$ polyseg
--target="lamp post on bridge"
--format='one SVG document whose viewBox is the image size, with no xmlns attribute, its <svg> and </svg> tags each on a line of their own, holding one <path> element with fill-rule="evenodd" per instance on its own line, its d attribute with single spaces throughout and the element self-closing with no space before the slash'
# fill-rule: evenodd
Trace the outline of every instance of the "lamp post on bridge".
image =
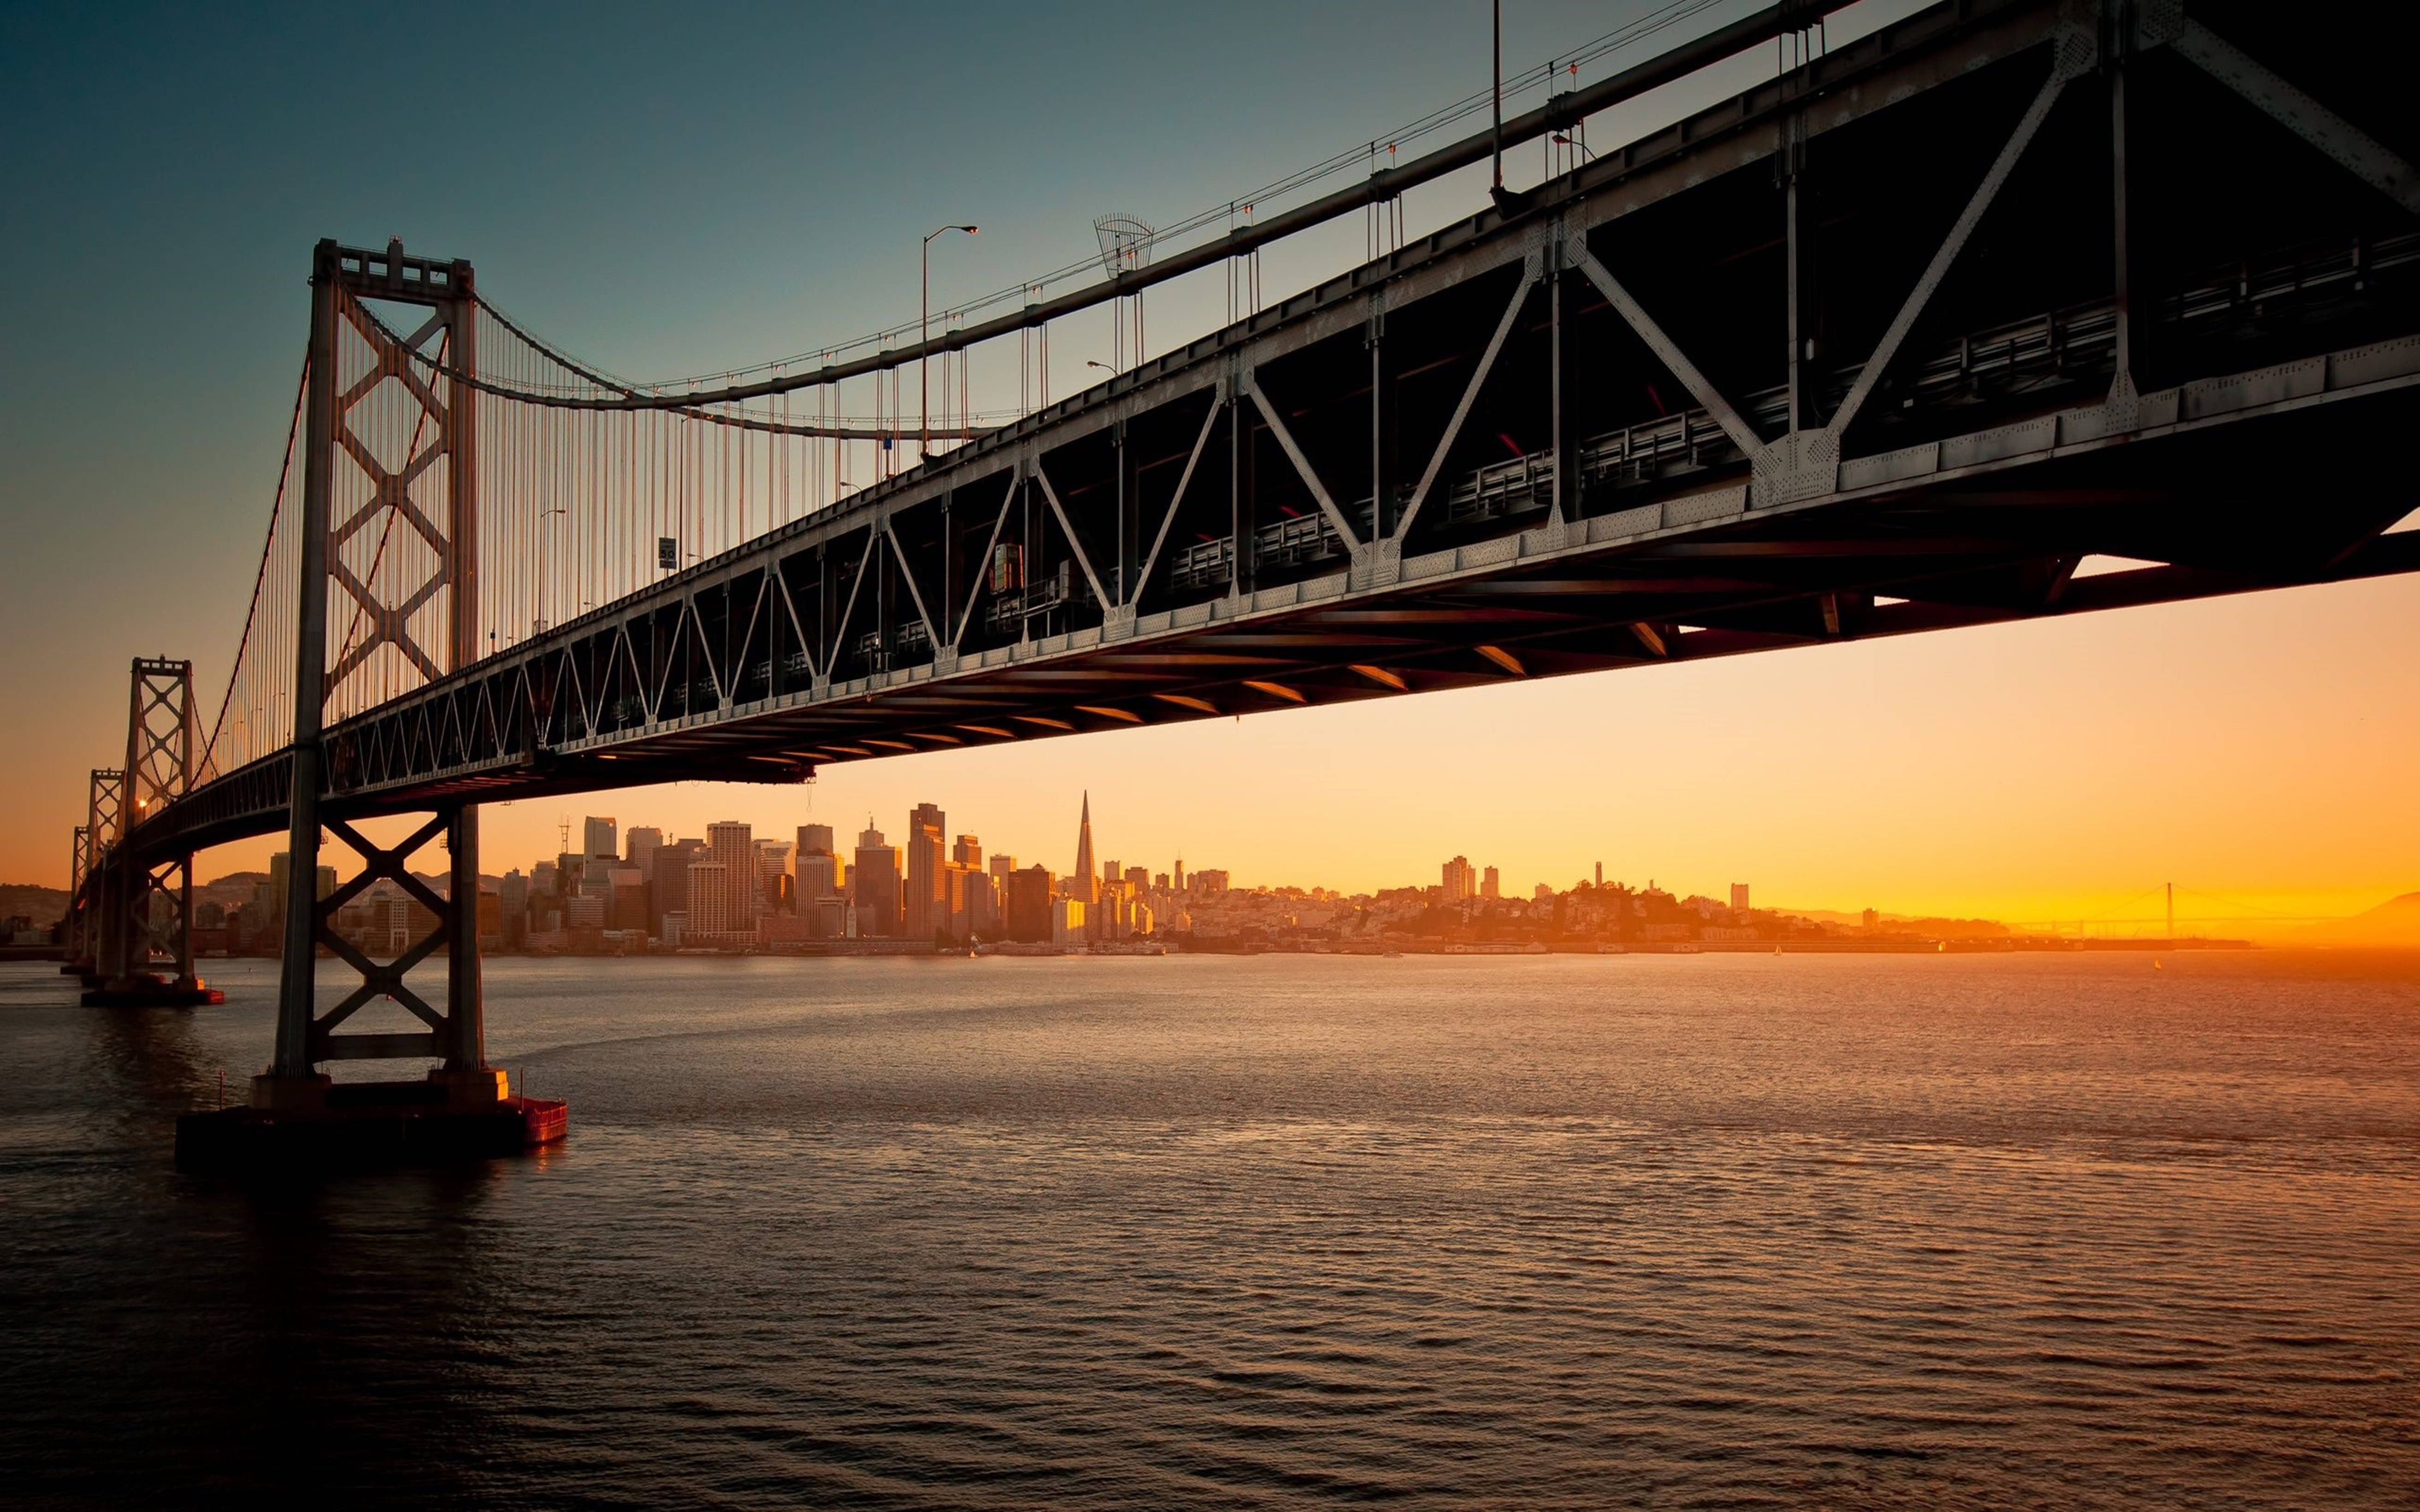
<svg viewBox="0 0 2420 1512">
<path fill-rule="evenodd" d="M 970 236 L 977 234 L 979 228 L 973 224 L 950 224 L 936 229 L 923 237 L 921 254 L 920 338 L 919 360 L 920 386 L 920 461 L 930 460 L 929 399 L 929 251 L 933 240 L 952 231 L 962 232 Z"/>
</svg>

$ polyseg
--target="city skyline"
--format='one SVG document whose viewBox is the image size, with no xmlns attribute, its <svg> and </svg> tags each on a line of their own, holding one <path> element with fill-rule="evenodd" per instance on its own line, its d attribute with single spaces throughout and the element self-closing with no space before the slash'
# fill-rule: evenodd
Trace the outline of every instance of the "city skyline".
<svg viewBox="0 0 2420 1512">
<path fill-rule="evenodd" d="M 1073 869 L 985 848 L 979 834 L 952 830 L 947 810 L 928 798 L 908 811 L 906 847 L 892 844 L 872 813 L 848 849 L 830 825 L 799 825 L 793 840 L 755 836 L 748 823 L 711 822 L 701 840 L 634 824 L 625 837 L 617 815 L 583 815 L 577 848 L 566 815 L 553 856 L 480 875 L 473 917 L 482 950 L 588 955 L 690 951 L 771 953 L 1001 949 L 1119 951 L 1336 949 L 1363 953 L 1422 950 L 1677 949 L 1759 948 L 1964 949 L 2004 941 L 2037 949 L 2054 944 L 1987 920 L 1899 920 L 1868 907 L 1853 924 L 1752 907 L 1750 884 L 1730 883 L 1728 899 L 1607 879 L 1601 861 L 1564 891 L 1541 881 L 1527 899 L 1504 893 L 1498 870 L 1456 855 L 1440 864 L 1437 881 L 1348 895 L 1318 886 L 1236 884 L 1230 871 L 1172 859 L 1165 871 L 1096 856 L 1089 790 L 1080 795 Z M 200 887 L 194 948 L 206 957 L 276 954 L 291 868 L 285 852 L 271 856 L 270 871 L 215 877 Z M 329 927 L 370 957 L 398 957 L 437 926 L 435 916 L 396 879 L 382 879 L 339 902 Z M 428 896 L 443 898 L 457 883 L 450 873 L 427 873 Z M 335 869 L 319 867 L 318 896 L 336 891 Z"/>
<path fill-rule="evenodd" d="M 902 845 L 871 811 L 861 831 L 812 821 L 792 826 L 727 819 L 706 823 L 695 837 L 652 823 L 623 827 L 619 815 L 562 813 L 552 830 L 565 848 L 517 857 L 489 849 L 481 880 L 501 885 L 507 908 L 537 906 L 566 860 L 653 891 L 643 918 L 608 900 L 563 922 L 661 934 L 666 914 L 684 915 L 689 935 L 748 936 L 767 913 L 803 913 L 817 897 L 863 904 L 861 867 L 874 854 L 893 926 L 863 928 L 866 937 L 923 941 L 953 906 L 965 929 L 967 900 L 942 887 L 950 871 L 988 872 L 995 887 L 1006 887 L 1005 869 L 1047 872 L 1036 908 L 1065 896 L 1098 906 L 1105 888 L 1124 879 L 1130 893 L 1195 894 L 1194 878 L 1215 877 L 1218 892 L 1362 903 L 1420 891 L 1445 907 L 1539 901 L 1592 888 L 1667 897 L 1689 905 L 1838 924 L 1903 921 L 1988 925 L 2040 937 L 2140 936 L 2164 923 L 2179 936 L 2214 936 L 2292 943 L 2322 926 L 2410 908 L 2420 891 L 2366 898 L 2343 915 L 2273 915 L 2242 899 L 2161 883 L 2115 902 L 2130 912 L 2024 917 L 1902 908 L 1868 901 L 1846 908 L 1774 893 L 1735 878 L 1721 883 L 1598 858 L 1577 864 L 1570 876 L 1511 879 L 1485 856 L 1451 855 L 1419 872 L 1363 886 L 1345 886 L 1316 875 L 1256 876 L 1179 856 L 1129 864 L 1144 852 L 1094 850 L 1090 790 L 1078 790 L 1077 841 L 1068 851 L 1018 852 L 987 843 L 965 815 L 953 826 L 946 805 L 922 798 L 907 810 Z M 201 870 L 196 882 L 207 892 L 264 875 L 271 890 L 282 889 L 286 857 L 281 850 L 256 867 Z M 694 862 L 715 891 L 712 917 L 701 921 L 688 869 Z M 990 921 L 1004 919 L 1005 891 L 992 897 Z M 828 937 L 856 933 L 835 917 Z M 332 887 L 336 869 L 322 866 L 322 892 Z M 658 856 L 678 859 L 669 873 L 654 864 Z M 443 872 L 423 870 L 442 892 Z M 1177 920 L 1163 916 L 1156 926 L 1164 934 Z M 752 903 L 742 895 L 742 877 L 754 888 Z"/>
</svg>

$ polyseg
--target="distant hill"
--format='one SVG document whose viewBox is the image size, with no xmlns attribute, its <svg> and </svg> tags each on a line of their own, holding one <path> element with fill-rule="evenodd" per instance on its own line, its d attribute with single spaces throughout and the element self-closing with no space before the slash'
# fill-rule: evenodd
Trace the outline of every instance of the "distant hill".
<svg viewBox="0 0 2420 1512">
<path fill-rule="evenodd" d="M 2420 948 L 2420 890 L 2401 895 L 2363 914 L 2309 927 L 2295 935 L 2296 943 L 2352 946 Z"/>
<path fill-rule="evenodd" d="M 0 885 L 0 918 L 24 914 L 30 917 L 38 927 L 46 927 L 57 921 L 65 913 L 67 899 L 66 890 L 34 885 Z"/>
</svg>

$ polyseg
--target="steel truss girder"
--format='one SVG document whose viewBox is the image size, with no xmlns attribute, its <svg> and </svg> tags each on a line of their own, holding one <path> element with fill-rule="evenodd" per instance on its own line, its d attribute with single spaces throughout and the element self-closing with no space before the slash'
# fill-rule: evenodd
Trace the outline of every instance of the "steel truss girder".
<svg viewBox="0 0 2420 1512">
<path fill-rule="evenodd" d="M 2045 425 L 2024 424 L 1854 462 L 1837 494 L 1751 513 L 1745 486 L 1666 501 L 1643 529 L 1599 535 L 1618 516 L 1584 521 L 1580 539 L 1462 565 L 1459 548 L 1407 562 L 1407 581 L 1383 593 L 1354 594 L 1342 582 L 1264 592 L 1187 627 L 1180 615 L 1144 616 L 1118 640 L 1092 634 L 1020 647 L 943 676 L 921 666 L 621 733 L 590 733 L 575 718 L 549 749 L 518 741 L 490 760 L 440 768 L 415 764 L 395 743 L 396 732 L 427 714 L 427 702 L 340 728 L 339 737 L 388 751 L 374 779 L 331 794 L 332 802 L 381 807 L 381 789 L 403 800 L 453 782 L 502 793 L 561 791 L 707 775 L 773 780 L 794 778 L 804 764 L 842 759 L 829 733 L 842 727 L 908 735 L 930 693 L 1001 712 L 1063 704 L 1066 694 L 1044 691 L 1069 679 L 1101 687 L 1126 683 L 1111 657 L 1159 656 L 1188 662 L 1191 671 L 1148 690 L 1223 699 L 1245 649 L 1290 624 L 1357 656 L 1372 637 L 1349 631 L 1357 617 L 1399 638 L 1422 623 L 1450 627 L 1485 621 L 1491 633 L 1517 639 L 1524 633 L 1510 616 L 1483 617 L 1436 597 L 1455 592 L 1514 599 L 1552 595 L 1505 574 L 1569 564 L 1596 576 L 1592 613 L 1637 641 L 1638 660 L 1657 659 L 1651 636 L 1678 659 L 1783 642 L 1672 633 L 1668 623 L 1729 594 L 1736 603 L 1780 601 L 1822 579 L 1824 562 L 1842 563 L 1833 582 L 1922 599 L 1909 585 L 1931 579 L 1921 543 L 1827 539 L 1819 525 L 1829 513 L 2073 457 L 2159 436 L 2176 439 L 2370 394 L 2380 403 L 2420 387 L 2420 343 L 2348 354 L 2335 365 L 2381 375 L 2346 393 L 2288 393 L 2304 363 L 2268 374 L 2237 375 L 2139 397 L 2144 423 L 2133 434 L 2108 434 L 2102 406 L 2065 411 Z M 2001 535 L 1993 557 L 1991 515 L 1964 517 L 1970 538 L 1942 542 L 1937 567 L 1951 574 L 2032 551 L 2044 561 L 2073 560 L 2079 546 Z M 1859 636 L 2016 615 L 2022 607 L 1932 605 L 1919 611 L 1872 610 L 1848 631 Z M 504 706 L 528 706 L 546 666 L 568 656 L 562 649 L 483 672 L 476 694 Z M 2322 569 L 2267 580 L 2320 580 L 2411 568 L 2393 537 L 2385 554 L 2355 552 Z M 744 758 L 706 765 L 721 730 L 765 729 L 760 749 L 788 753 L 747 770 Z M 2250 575 L 2141 579 L 2182 594 L 2263 585 Z M 1776 545 L 1735 538 L 1738 531 L 1765 518 L 1799 538 Z M 2071 591 L 2040 612 L 2071 612 L 2109 600 Z M 669 768 L 645 754 L 651 746 L 682 752 Z M 2275 397 L 2232 411 L 2220 406 L 2266 392 Z M 1256 666 L 1285 666 L 1281 656 L 1248 657 Z M 1960 453 L 1995 453 L 1986 460 L 1961 463 Z M 1171 706 L 1154 718 L 1202 712 Z"/>
</svg>

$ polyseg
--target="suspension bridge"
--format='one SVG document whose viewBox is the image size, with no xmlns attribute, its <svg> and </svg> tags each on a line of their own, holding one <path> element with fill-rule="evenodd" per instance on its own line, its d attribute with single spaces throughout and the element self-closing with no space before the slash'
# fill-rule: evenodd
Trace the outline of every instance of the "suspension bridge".
<svg viewBox="0 0 2420 1512">
<path fill-rule="evenodd" d="M 1822 46 L 1822 5 L 1763 9 L 1441 147 L 1389 162 L 1342 190 L 1137 256 L 924 334 L 674 384 L 623 379 L 545 341 L 499 309 L 466 262 L 323 241 L 312 255 L 307 347 L 255 593 L 218 713 L 203 724 L 189 660 L 136 661 L 124 764 L 98 772 L 74 848 L 73 968 L 121 1001 L 195 994 L 185 904 L 196 849 L 284 830 L 292 878 L 312 878 L 330 835 L 360 861 L 332 898 L 289 886 L 275 1057 L 240 1116 L 257 1130 L 371 1107 L 512 1109 L 483 1053 L 476 923 L 479 803 L 692 779 L 794 782 L 830 764 L 2357 579 L 2420 569 L 2407 437 L 2420 415 L 2420 134 L 2376 50 L 2325 30 L 2282 31 L 2253 7 L 2169 0 L 1945 0 L 1838 46 Z M 1368 260 L 1265 307 L 1233 304 L 1263 246 L 1357 214 L 1372 228 Z M 1124 372 L 1052 401 L 1026 365 L 1055 325 L 1105 307 L 1135 339 Z M 1585 147 L 1591 116 L 1761 56 L 1770 76 L 1621 145 Z M 393 962 L 367 959 L 328 927 L 334 910 L 382 877 L 428 908 L 436 928 Z M 1143 291 L 1193 274 L 1227 278 L 1233 321 L 1144 358 Z M 1431 233 L 1403 237 L 1403 195 L 1494 162 L 1493 188 Z M 970 411 L 966 363 L 1015 344 L 1027 407 L 1003 416 Z M 438 1061 L 421 1084 L 332 1085 L 319 1068 L 345 1058 Z M 910 366 L 939 372 L 942 413 L 906 418 L 899 383 Z M 1617 759 L 1578 782 L 1652 793 L 1652 764 Z M 360 985 L 322 1002 L 311 962 L 320 949 L 346 961 Z M 1506 186 L 1508 148 L 1553 146 L 1533 185 Z M 359 820 L 427 814 L 402 845 L 373 845 Z M 424 887 L 406 863 L 442 838 L 451 890 Z M 424 1000 L 406 974 L 443 960 L 442 1001 Z"/>
</svg>

